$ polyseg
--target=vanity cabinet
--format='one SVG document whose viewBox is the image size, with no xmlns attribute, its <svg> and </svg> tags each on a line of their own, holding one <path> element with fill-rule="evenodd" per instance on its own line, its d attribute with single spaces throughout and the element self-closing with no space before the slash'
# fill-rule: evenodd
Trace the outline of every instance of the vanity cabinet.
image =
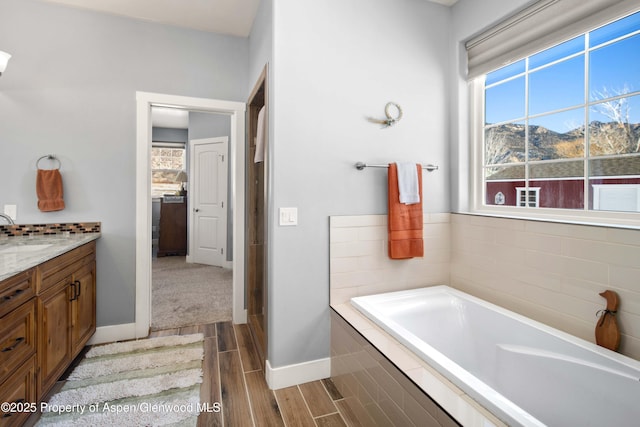
<svg viewBox="0 0 640 427">
<path fill-rule="evenodd" d="M 36 382 L 36 309 L 35 286 L 35 269 L 31 269 L 0 282 L 0 402 L 7 402 L 11 404 L 19 404 L 23 402 L 35 402 L 37 397 Z M 12 426 L 22 424 L 30 413 L 8 412 L 0 411 L 0 426 Z"/>
<path fill-rule="evenodd" d="M 96 282 L 95 275 L 96 268 L 95 259 L 95 242 L 91 242 L 44 263 L 37 267 L 38 277 L 38 360 L 39 364 L 38 381 L 38 397 L 43 397 L 51 388 L 78 354 L 95 331 Z"/>
</svg>

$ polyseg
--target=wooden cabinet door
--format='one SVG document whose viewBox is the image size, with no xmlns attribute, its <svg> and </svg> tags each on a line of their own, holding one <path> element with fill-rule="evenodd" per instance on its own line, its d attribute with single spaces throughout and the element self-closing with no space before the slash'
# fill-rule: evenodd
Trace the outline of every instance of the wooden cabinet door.
<svg viewBox="0 0 640 427">
<path fill-rule="evenodd" d="M 43 396 L 64 372 L 71 360 L 71 353 L 70 330 L 71 326 L 70 299 L 72 295 L 70 283 L 72 283 L 71 276 L 59 282 L 40 296 L 38 311 L 39 321 L 38 341 L 39 373 L 39 396 Z"/>
<path fill-rule="evenodd" d="M 94 261 L 83 266 L 73 274 L 73 281 L 75 288 L 71 290 L 76 294 L 72 296 L 71 308 L 72 322 L 72 356 L 75 357 L 82 349 L 88 340 L 96 330 L 96 322 L 95 318 L 96 306 L 96 280 L 95 276 L 96 268 L 96 263 Z"/>
<path fill-rule="evenodd" d="M 10 378 L 5 382 L 0 390 L 0 402 L 12 404 L 33 404 L 37 403 L 35 373 L 36 368 L 35 355 L 34 355 L 16 369 Z M 0 427 L 15 427 L 22 426 L 26 420 L 30 415 L 30 411 L 18 412 L 11 412 L 0 409 Z"/>
</svg>

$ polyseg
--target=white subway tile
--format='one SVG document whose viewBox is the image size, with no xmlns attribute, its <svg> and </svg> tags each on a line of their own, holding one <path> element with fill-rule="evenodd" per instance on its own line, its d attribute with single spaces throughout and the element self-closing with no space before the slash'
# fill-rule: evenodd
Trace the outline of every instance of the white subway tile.
<svg viewBox="0 0 640 427">
<path fill-rule="evenodd" d="M 607 228 L 607 241 L 618 244 L 627 245 L 640 246 L 640 230 L 623 229 L 611 228 Z"/>
<path fill-rule="evenodd" d="M 608 235 L 606 227 L 592 226 L 572 224 L 567 225 L 568 236 L 583 239 L 605 241 Z"/>
<path fill-rule="evenodd" d="M 525 221 L 525 230 L 529 232 L 543 234 L 548 234 L 558 236 L 569 236 L 570 233 L 569 230 L 570 225 L 568 224 L 550 222 L 536 221 Z"/>
<path fill-rule="evenodd" d="M 638 265 L 640 258 L 640 246 L 633 246 L 613 244 L 602 241 L 597 241 L 578 239 L 571 239 L 565 238 L 562 245 L 563 251 L 563 255 L 571 257 L 608 263 L 608 264 L 633 267 Z"/>
<path fill-rule="evenodd" d="M 372 255 L 378 253 L 380 249 L 380 243 L 375 241 L 359 241 L 353 242 L 348 242 L 330 243 L 330 258 L 345 257 L 352 257 Z"/>
<path fill-rule="evenodd" d="M 358 287 L 341 288 L 343 289 L 339 288 L 332 287 L 330 294 L 330 303 L 331 305 L 347 303 L 349 302 L 351 298 L 358 296 Z"/>
<path fill-rule="evenodd" d="M 449 213 L 430 213 L 424 215 L 425 220 L 423 221 L 430 223 L 450 223 L 451 219 L 451 214 Z"/>
<path fill-rule="evenodd" d="M 330 258 L 330 273 L 343 273 L 347 272 L 358 271 L 360 265 L 359 261 L 360 257 L 347 257 L 343 258 Z"/>
<path fill-rule="evenodd" d="M 358 239 L 359 229 L 352 227 L 346 227 L 342 228 L 337 228 L 333 229 L 330 233 L 330 243 L 349 242 L 356 242 Z"/>
<path fill-rule="evenodd" d="M 640 292 L 640 262 L 636 268 L 627 266 L 611 266 L 610 271 L 610 285 L 616 287 L 635 291 L 636 292 Z"/>
<path fill-rule="evenodd" d="M 359 228 L 358 232 L 357 239 L 362 241 L 375 240 L 379 240 L 381 241 L 386 239 L 388 235 L 387 227 L 381 226 L 371 226 L 369 227 L 363 227 Z"/>
<path fill-rule="evenodd" d="M 386 215 L 363 215 L 359 216 L 330 216 L 330 225 L 332 228 L 345 227 L 356 227 L 375 226 L 386 225 Z"/>
</svg>

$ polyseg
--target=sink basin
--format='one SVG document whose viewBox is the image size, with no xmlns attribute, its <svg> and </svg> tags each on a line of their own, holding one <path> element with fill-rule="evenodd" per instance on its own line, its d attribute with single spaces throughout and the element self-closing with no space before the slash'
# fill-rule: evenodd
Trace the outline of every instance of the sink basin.
<svg viewBox="0 0 640 427">
<path fill-rule="evenodd" d="M 0 254 L 17 253 L 26 253 L 39 251 L 47 248 L 53 245 L 51 244 L 29 244 L 25 245 L 17 245 L 19 246 L 10 245 L 0 248 Z"/>
</svg>

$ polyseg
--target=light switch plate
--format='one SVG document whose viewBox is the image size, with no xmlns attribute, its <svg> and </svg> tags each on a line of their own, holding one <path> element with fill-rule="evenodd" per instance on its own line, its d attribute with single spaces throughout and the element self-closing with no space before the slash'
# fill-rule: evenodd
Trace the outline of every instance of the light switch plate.
<svg viewBox="0 0 640 427">
<path fill-rule="evenodd" d="M 4 214 L 5 214 L 9 216 L 15 221 L 17 218 L 17 205 L 4 205 Z"/>
<path fill-rule="evenodd" d="M 293 226 L 297 225 L 298 221 L 298 215 L 296 207 L 281 207 L 279 210 L 279 224 L 282 226 Z"/>
</svg>

